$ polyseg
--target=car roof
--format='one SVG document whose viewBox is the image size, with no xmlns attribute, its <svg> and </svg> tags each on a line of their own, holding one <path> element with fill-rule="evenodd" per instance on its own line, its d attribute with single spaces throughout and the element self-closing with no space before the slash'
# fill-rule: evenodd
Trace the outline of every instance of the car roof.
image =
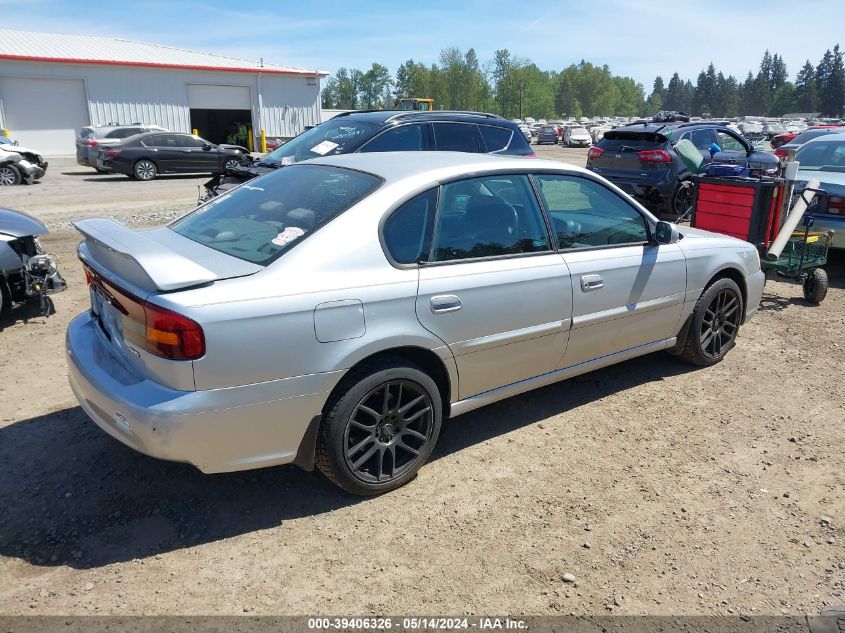
<svg viewBox="0 0 845 633">
<path fill-rule="evenodd" d="M 532 158 L 458 152 L 423 151 L 407 152 L 355 153 L 312 159 L 298 164 L 302 165 L 317 164 L 341 167 L 372 173 L 382 178 L 389 184 L 430 172 L 432 180 L 447 179 L 456 176 L 505 170 L 558 171 L 562 170 L 594 177 L 588 170 L 564 162 L 547 160 L 536 160 Z"/>
</svg>

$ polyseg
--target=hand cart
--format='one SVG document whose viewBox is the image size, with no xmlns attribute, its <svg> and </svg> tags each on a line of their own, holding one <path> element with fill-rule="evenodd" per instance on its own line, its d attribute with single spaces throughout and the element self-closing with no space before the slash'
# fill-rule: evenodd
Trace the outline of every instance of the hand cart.
<svg viewBox="0 0 845 633">
<path fill-rule="evenodd" d="M 829 249 L 834 232 L 811 232 L 810 230 L 814 223 L 814 216 L 808 213 L 802 220 L 804 231 L 797 231 L 792 234 L 780 256 L 776 260 L 761 259 L 761 268 L 766 272 L 772 269 L 778 277 L 793 280 L 802 284 L 804 298 L 809 302 L 817 304 L 824 300 L 828 289 L 828 276 L 822 267 L 826 264 Z"/>
</svg>

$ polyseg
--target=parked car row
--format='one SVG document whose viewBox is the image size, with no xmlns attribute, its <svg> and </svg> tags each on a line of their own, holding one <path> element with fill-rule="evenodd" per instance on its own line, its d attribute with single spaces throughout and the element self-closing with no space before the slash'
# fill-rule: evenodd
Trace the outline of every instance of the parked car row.
<svg viewBox="0 0 845 633">
<path fill-rule="evenodd" d="M 48 163 L 38 151 L 27 147 L 23 147 L 8 137 L 0 136 L 0 186 L 10 186 L 24 183 L 31 184 L 45 175 Z"/>
</svg>

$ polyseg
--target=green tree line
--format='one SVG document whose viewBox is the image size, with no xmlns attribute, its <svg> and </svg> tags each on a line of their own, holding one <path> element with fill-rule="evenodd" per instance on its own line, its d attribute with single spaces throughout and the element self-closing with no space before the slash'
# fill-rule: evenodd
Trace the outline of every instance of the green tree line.
<svg viewBox="0 0 845 633">
<path fill-rule="evenodd" d="M 323 108 L 352 109 L 392 108 L 397 97 L 433 98 L 436 108 L 492 112 L 508 118 L 546 118 L 593 116 L 649 116 L 660 110 L 679 110 L 696 116 L 733 117 L 743 115 L 776 116 L 794 112 L 815 113 L 833 117 L 842 116 L 845 109 L 845 64 L 838 43 L 815 64 L 808 59 L 792 81 L 781 55 L 766 50 L 756 73 L 749 71 L 744 80 L 722 73 L 711 63 L 700 72 L 695 82 L 674 72 L 666 83 L 662 76 L 655 77 L 650 94 L 631 77 L 614 75 L 607 65 L 598 66 L 583 60 L 560 71 L 541 69 L 529 59 L 516 56 L 506 49 L 496 51 L 492 60 L 482 64 L 473 48 L 466 51 L 452 47 L 441 50 L 439 62 L 429 65 L 410 59 L 401 64 L 393 75 L 385 65 L 375 63 L 367 70 L 340 68 L 325 84 L 322 91 Z"/>
</svg>

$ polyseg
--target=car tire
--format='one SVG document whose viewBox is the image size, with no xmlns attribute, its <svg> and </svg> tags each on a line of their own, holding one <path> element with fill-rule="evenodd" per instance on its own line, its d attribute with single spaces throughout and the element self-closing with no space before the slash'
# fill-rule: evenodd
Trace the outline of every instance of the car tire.
<svg viewBox="0 0 845 633">
<path fill-rule="evenodd" d="M 694 183 L 690 180 L 681 180 L 678 184 L 674 191 L 670 200 L 670 207 L 669 211 L 673 214 L 673 217 L 678 218 L 684 215 L 692 206 L 694 202 Z"/>
<path fill-rule="evenodd" d="M 22 177 L 20 172 L 16 166 L 11 164 L 0 166 L 0 186 L 8 186 L 17 185 L 22 182 Z"/>
<path fill-rule="evenodd" d="M 803 283 L 803 293 L 805 300 L 811 303 L 818 304 L 824 300 L 828 291 L 829 283 L 828 277 L 826 271 L 821 268 L 815 268 L 808 272 L 808 276 Z"/>
<path fill-rule="evenodd" d="M 722 361 L 725 356 L 734 346 L 744 312 L 744 306 L 742 294 L 736 282 L 728 278 L 719 278 L 705 289 L 694 308 L 684 344 L 677 356 L 689 363 L 703 367 L 712 366 Z"/>
<path fill-rule="evenodd" d="M 157 176 L 157 167 L 153 162 L 147 159 L 142 159 L 137 161 L 133 166 L 133 173 L 132 175 L 134 179 L 144 181 L 151 181 Z"/>
<path fill-rule="evenodd" d="M 242 160 L 237 158 L 231 158 L 226 161 L 224 165 L 224 169 L 228 170 L 238 166 L 242 165 Z"/>
<path fill-rule="evenodd" d="M 315 455 L 316 466 L 331 481 L 350 493 L 365 496 L 378 495 L 398 488 L 410 481 L 429 457 L 438 438 L 442 422 L 442 404 L 440 392 L 434 380 L 419 367 L 400 357 L 386 357 L 363 364 L 345 377 L 328 403 L 319 429 Z"/>
</svg>

